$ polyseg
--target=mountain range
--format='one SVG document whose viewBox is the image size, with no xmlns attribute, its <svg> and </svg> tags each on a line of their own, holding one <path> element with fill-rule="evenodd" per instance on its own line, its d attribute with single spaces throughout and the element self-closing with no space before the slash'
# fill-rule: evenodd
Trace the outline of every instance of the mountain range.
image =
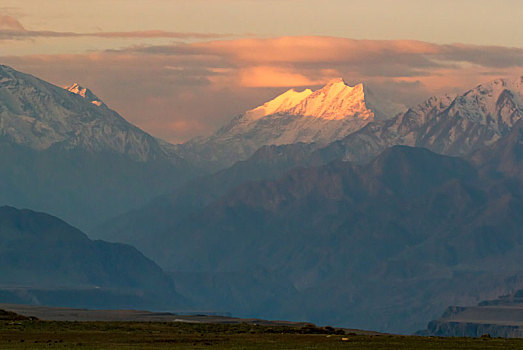
<svg viewBox="0 0 523 350">
<path fill-rule="evenodd" d="M 488 83 L 480 85 L 457 96 L 446 95 L 441 97 L 434 97 L 417 106 L 412 108 L 390 120 L 372 123 L 323 149 L 322 153 L 331 157 L 342 157 L 342 159 L 363 162 L 371 159 L 386 148 L 397 144 L 426 148 L 438 153 L 458 156 L 465 155 L 484 146 L 489 145 L 508 133 L 512 127 L 523 115 L 523 76 L 510 80 L 499 79 Z"/>
<path fill-rule="evenodd" d="M 314 143 L 297 142 L 283 145 L 269 145 L 261 147 L 248 159 L 237 162 L 233 166 L 189 182 L 173 193 L 159 197 L 140 209 L 111 220 L 99 230 L 105 233 L 100 237 L 121 240 L 144 247 L 137 241 L 147 240 L 146 229 L 153 222 L 158 226 L 168 226 L 193 210 L 200 209 L 233 188 L 247 182 L 266 179 L 275 179 L 296 167 L 320 166 L 335 160 L 348 160 L 359 163 L 368 162 L 388 147 L 396 145 L 404 145 L 427 148 L 437 153 L 455 156 L 470 154 L 491 144 L 508 133 L 514 124 L 523 114 L 522 93 L 522 77 L 511 81 L 497 80 L 477 87 L 466 92 L 462 95 L 431 98 L 416 107 L 411 108 L 391 119 L 371 121 L 366 126 L 342 139 L 321 147 Z M 317 91 L 324 93 L 335 87 L 342 91 L 364 90 L 361 86 L 349 89 L 343 81 L 338 79 Z M 265 113 L 271 113 L 280 106 L 289 109 L 289 103 L 277 98 L 277 104 L 268 103 L 251 111 L 261 110 Z M 304 99 L 303 93 L 297 93 L 291 90 L 292 95 L 299 94 L 299 101 Z M 502 142 L 509 142 L 507 137 L 498 145 L 500 149 L 506 148 Z M 513 166 L 520 164 L 520 158 L 512 161 Z M 304 96 L 312 96 L 312 91 L 306 91 Z M 491 161 L 500 161 L 493 157 Z M 287 96 L 288 92 L 280 96 Z"/>
<path fill-rule="evenodd" d="M 348 326 L 356 324 L 368 328 L 407 333 L 423 327 L 425 322 L 462 295 L 467 299 L 481 283 L 484 297 L 514 286 L 499 282 L 501 273 L 507 280 L 520 272 L 516 262 L 520 259 L 522 194 L 522 185 L 509 174 L 494 169 L 512 169 L 510 162 L 521 154 L 523 121 L 519 121 L 510 134 L 485 150 L 481 162 L 439 155 L 425 149 L 400 146 L 390 148 L 366 165 L 337 161 L 318 167 L 293 170 L 276 180 L 248 182 L 187 211 L 179 210 L 154 212 L 162 219 L 156 226 L 157 216 L 128 222 L 128 226 L 108 225 L 120 233 L 127 233 L 138 247 L 167 270 L 173 271 L 180 289 L 192 290 L 184 281 L 190 271 L 200 276 L 211 275 L 225 280 L 237 275 L 236 281 L 222 286 L 227 290 L 238 290 L 241 284 L 255 283 L 260 291 L 277 290 L 282 292 L 275 297 L 272 292 L 264 301 L 259 299 L 261 292 L 241 295 L 244 305 L 226 304 L 229 310 L 245 315 L 260 314 L 265 317 L 303 319 Z M 495 166 L 499 149 L 513 153 L 503 167 Z M 203 302 L 222 292 L 207 286 L 209 291 L 200 296 Z M 226 301 L 222 299 L 214 307 L 224 307 Z M 510 139 L 510 147 L 500 145 Z M 170 220 L 164 220 L 167 212 L 171 213 Z M 140 233 L 148 239 L 136 239 Z M 117 239 L 127 241 L 122 234 Z M 252 288 L 242 287 L 250 293 Z"/>
<path fill-rule="evenodd" d="M 43 211 L 57 215 L 88 232 L 90 237 L 133 245 L 161 267 L 150 265 L 139 252 L 124 253 L 128 246 L 112 245 L 114 258 L 128 256 L 120 265 L 123 276 L 133 269 L 133 260 L 149 266 L 137 268 L 138 275 L 151 274 L 158 277 L 150 286 L 167 292 L 155 299 L 164 306 L 166 298 L 181 299 L 178 293 L 188 296 L 197 308 L 232 312 L 239 316 L 302 320 L 333 325 L 406 333 L 421 329 L 429 319 L 435 319 L 447 305 L 474 303 L 523 287 L 521 261 L 523 125 L 523 78 L 491 81 L 460 94 L 435 97 L 409 109 L 385 100 L 360 83 L 352 87 L 339 78 L 317 90 L 289 91 L 238 116 L 214 134 L 175 146 L 155 138 L 124 120 L 91 91 L 77 84 L 61 88 L 1 65 L 0 70 L 0 168 L 0 203 Z M 76 273 L 75 286 L 83 284 L 134 289 L 103 269 L 106 263 L 97 263 L 98 270 L 72 261 Z M 42 268 L 33 288 L 55 281 L 68 281 L 51 253 L 63 254 L 64 244 L 46 245 L 46 255 L 33 254 Z M 105 252 L 108 243 L 90 240 L 68 225 L 71 237 L 83 237 L 75 251 L 90 251 L 93 255 L 81 260 L 111 261 Z M 24 212 L 11 227 L 29 225 L 49 239 L 67 224 L 51 225 Z M 36 245 L 31 235 L 21 237 L 21 243 L 5 245 L 11 257 L 31 255 Z M 15 276 L 16 264 L 6 264 L 5 276 Z M 17 283 L 33 282 L 32 276 Z M 97 273 L 108 278 L 96 280 Z"/>
<path fill-rule="evenodd" d="M 262 146 L 271 145 L 283 145 L 301 143 L 315 143 L 318 147 L 342 138 L 360 129 L 371 121 L 388 119 L 406 108 L 404 106 L 384 100 L 365 87 L 361 83 L 351 88 L 343 79 L 339 78 L 331 81 L 319 90 L 313 91 L 307 88 L 301 92 L 291 89 L 260 106 L 250 110 L 238 116 L 211 136 L 206 138 L 197 138 L 179 146 L 177 149 L 181 155 L 201 165 L 216 170 L 228 167 L 239 161 L 246 159 Z"/>
</svg>

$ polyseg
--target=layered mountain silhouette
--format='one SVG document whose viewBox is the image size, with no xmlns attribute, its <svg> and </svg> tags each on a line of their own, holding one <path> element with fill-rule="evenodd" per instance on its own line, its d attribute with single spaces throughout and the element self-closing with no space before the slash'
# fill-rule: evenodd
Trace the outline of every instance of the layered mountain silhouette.
<svg viewBox="0 0 523 350">
<path fill-rule="evenodd" d="M 0 295 L 3 302 L 102 308 L 141 307 L 156 308 L 179 307 L 183 305 L 184 299 L 176 293 L 171 279 L 154 263 L 132 247 L 127 245 L 90 240 L 85 234 L 57 218 L 44 213 L 4 206 L 0 208 Z"/>
<path fill-rule="evenodd" d="M 465 155 L 493 142 L 508 133 L 521 116 L 522 111 L 521 98 L 521 80 L 516 79 L 511 81 L 497 80 L 477 87 L 457 97 L 431 98 L 424 103 L 390 120 L 372 122 L 362 129 L 321 149 L 314 143 L 295 143 L 288 145 L 272 145 L 262 147 L 249 158 L 214 174 L 195 180 L 173 193 L 154 200 L 148 206 L 110 221 L 101 230 L 104 238 L 129 240 L 140 245 L 139 240 L 147 240 L 147 235 L 143 235 L 152 220 L 159 226 L 167 226 L 189 212 L 200 209 L 231 189 L 245 182 L 275 178 L 296 167 L 318 166 L 339 159 L 349 160 L 354 156 L 358 162 L 365 162 L 387 147 L 397 144 L 407 144 L 424 147 L 445 154 L 455 155 L 454 153 Z M 285 110 L 294 108 L 292 102 L 276 98 L 276 104 L 268 103 L 254 110 L 250 113 L 272 113 L 283 105 Z M 495 144 L 497 150 L 483 151 L 474 157 L 483 157 L 494 152 L 500 153 L 507 149 L 506 144 L 510 140 L 506 136 L 503 141 Z M 296 101 L 302 101 L 314 94 L 311 90 L 299 93 L 292 90 L 279 97 L 298 96 Z M 330 89 L 337 86 L 346 86 L 343 81 L 337 80 L 330 84 Z M 355 90 L 364 91 L 360 87 L 346 88 L 349 94 Z M 490 157 L 494 163 L 503 159 L 500 155 Z M 507 163 L 517 166 L 519 159 L 512 159 Z M 474 132 L 490 136 L 486 138 L 474 136 Z M 368 136 L 372 130 L 381 130 L 382 132 Z M 510 137 L 517 138 L 517 132 L 513 132 Z M 437 145 L 448 145 L 439 149 Z M 512 173 L 517 173 L 519 169 L 514 169 Z"/>
<path fill-rule="evenodd" d="M 194 173 L 190 165 L 173 152 L 173 146 L 155 138 L 129 123 L 114 111 L 109 108 L 89 90 L 75 84 L 66 90 L 5 66 L 0 66 L 0 197 L 0 203 L 46 211 L 64 218 L 74 224 L 85 228 L 110 217 L 144 204 L 150 199 L 174 188 Z"/>
<path fill-rule="evenodd" d="M 91 237 L 132 244 L 174 277 L 178 290 L 192 297 L 199 308 L 232 312 L 239 316 L 292 319 L 393 332 L 410 332 L 423 328 L 427 321 L 436 318 L 447 305 L 472 304 L 523 287 L 521 261 L 523 125 L 522 78 L 492 81 L 458 95 L 433 98 L 408 110 L 379 98 L 361 84 L 352 87 L 339 78 L 319 90 L 289 91 L 241 115 L 209 137 L 174 146 L 153 137 L 125 121 L 90 90 L 76 84 L 63 89 L 1 65 L 0 80 L 0 203 L 41 210 L 57 215 L 88 231 Z M 59 299 L 47 289 L 59 285 L 65 290 L 88 290 L 87 301 L 99 287 L 108 299 L 143 305 L 152 298 L 162 305 L 174 295 L 171 282 L 161 269 L 131 247 L 92 241 L 72 227 L 44 214 L 5 208 L 0 211 L 4 226 L 5 283 L 24 287 L 36 301 Z M 144 294 L 118 294 L 122 289 Z"/>
<path fill-rule="evenodd" d="M 240 284 L 250 291 L 249 282 L 255 280 L 260 290 L 282 290 L 281 294 L 270 294 L 260 301 L 261 293 L 242 295 L 243 305 L 238 306 L 224 298 L 219 300 L 221 307 L 247 315 L 258 314 L 264 317 L 290 318 L 400 332 L 408 332 L 422 328 L 427 320 L 435 317 L 448 305 L 457 300 L 492 297 L 521 283 L 519 267 L 523 203 L 520 184 L 507 172 L 499 171 L 497 149 L 507 150 L 505 169 L 519 168 L 521 122 L 517 122 L 510 133 L 469 160 L 436 154 L 426 149 L 397 146 L 387 149 L 370 163 L 362 165 L 337 161 L 318 167 L 298 168 L 275 180 L 247 182 L 213 198 L 196 197 L 196 203 L 171 197 L 180 207 L 170 212 L 166 204 L 157 216 L 165 218 L 156 227 L 157 217 L 139 216 L 148 211 L 133 213 L 141 219 L 115 226 L 121 241 L 131 241 L 168 270 L 185 272 L 176 274 L 182 289 L 190 291 L 195 282 L 187 277 L 187 272 L 220 276 L 227 281 L 231 273 L 241 277 L 221 288 L 238 291 Z M 218 293 L 208 285 L 209 294 L 202 293 L 202 280 L 199 287 L 202 303 Z M 186 212 L 181 207 L 182 202 L 190 203 Z M 165 220 L 166 213 L 171 213 L 171 219 Z"/>
<path fill-rule="evenodd" d="M 523 103 L 522 76 L 514 79 L 499 79 L 480 85 L 459 95 L 446 95 L 438 97 L 432 97 L 424 102 L 401 113 L 390 119 L 384 120 L 372 120 L 360 129 L 339 140 L 325 146 L 317 145 L 304 147 L 302 151 L 307 154 L 294 159 L 293 155 L 297 154 L 296 148 L 301 144 L 281 145 L 272 156 L 275 162 L 287 162 L 287 167 L 319 165 L 338 159 L 362 163 L 368 162 L 388 147 L 399 145 L 427 148 L 437 153 L 455 156 L 464 156 L 491 144 L 509 132 L 513 126 L 523 115 Z M 264 152 L 266 158 L 273 148 L 268 147 Z M 289 152 L 284 151 L 289 146 Z"/>
</svg>

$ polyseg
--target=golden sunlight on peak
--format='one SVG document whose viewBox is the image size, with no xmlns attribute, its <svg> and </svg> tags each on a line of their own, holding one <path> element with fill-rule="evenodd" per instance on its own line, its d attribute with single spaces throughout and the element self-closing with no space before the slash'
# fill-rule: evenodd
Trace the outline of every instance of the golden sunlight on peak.
<svg viewBox="0 0 523 350">
<path fill-rule="evenodd" d="M 261 106 L 251 110 L 246 113 L 248 117 L 255 119 L 268 115 L 286 111 L 294 107 L 313 93 L 311 89 L 306 89 L 301 92 L 297 91 L 293 88 L 267 102 Z"/>
</svg>

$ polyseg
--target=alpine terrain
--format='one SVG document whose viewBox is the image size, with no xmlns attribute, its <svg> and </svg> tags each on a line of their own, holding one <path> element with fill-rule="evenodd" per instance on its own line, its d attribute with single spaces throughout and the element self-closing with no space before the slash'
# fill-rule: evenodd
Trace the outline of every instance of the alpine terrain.
<svg viewBox="0 0 523 350">
<path fill-rule="evenodd" d="M 293 89 L 289 90 L 263 105 L 241 114 L 208 138 L 197 138 L 177 147 L 181 154 L 199 164 L 215 169 L 227 167 L 250 156 L 259 148 L 266 145 L 282 145 L 298 143 L 313 143 L 324 146 L 334 141 L 342 138 L 360 129 L 371 121 L 389 119 L 404 109 L 403 106 L 381 99 L 361 84 L 352 87 L 345 83 L 343 79 L 339 78 L 330 82 L 321 89 L 314 91 L 307 89 L 300 92 Z"/>
<path fill-rule="evenodd" d="M 173 151 L 174 146 L 155 138 L 128 122 L 104 103 L 89 90 L 76 84 L 64 89 L 5 66 L 0 66 L 0 185 L 0 203 L 41 210 L 60 216 L 76 225 L 87 227 L 117 214 L 145 204 L 147 200 L 172 189 L 185 180 L 192 172 L 191 167 Z"/>
<path fill-rule="evenodd" d="M 248 159 L 213 175 L 196 180 L 168 195 L 158 198 L 143 208 L 109 221 L 96 232 L 96 236 L 132 243 L 174 275 L 180 291 L 196 298 L 203 305 L 245 316 L 254 315 L 271 318 L 306 319 L 315 322 L 395 332 L 410 332 L 423 328 L 428 320 L 436 318 L 446 306 L 461 303 L 474 303 L 520 288 L 522 271 L 517 263 L 521 258 L 522 197 L 521 170 L 522 153 L 521 82 L 520 78 L 511 81 L 499 80 L 479 86 L 459 96 L 431 100 L 389 120 L 370 122 L 360 130 L 323 148 L 308 144 L 265 146 Z M 358 162 L 347 161 L 358 154 Z"/>
<path fill-rule="evenodd" d="M 447 95 L 439 97 L 433 97 L 421 104 L 404 112 L 389 120 L 370 123 L 360 130 L 318 151 L 325 157 L 363 162 L 368 161 L 388 147 L 395 145 L 404 145 L 427 148 L 437 153 L 452 155 L 465 155 L 482 147 L 491 144 L 503 136 L 509 133 L 512 127 L 523 115 L 523 76 L 510 80 L 499 79 L 478 86 L 458 96 Z"/>
</svg>

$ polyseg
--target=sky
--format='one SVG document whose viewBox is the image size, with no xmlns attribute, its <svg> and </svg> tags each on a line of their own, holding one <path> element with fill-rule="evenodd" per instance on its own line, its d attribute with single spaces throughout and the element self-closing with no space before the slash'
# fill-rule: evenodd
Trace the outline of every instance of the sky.
<svg viewBox="0 0 523 350">
<path fill-rule="evenodd" d="M 463 91 L 476 85 L 500 77 L 515 77 L 523 74 L 523 0 L 359 0 L 110 0 L 71 1 L 67 0 L 3 0 L 0 4 L 0 62 L 61 86 L 76 82 L 90 89 L 125 118 L 153 135 L 175 143 L 211 133 L 236 115 L 263 103 L 290 88 L 317 88 L 329 80 L 342 76 L 350 85 L 362 82 L 386 98 L 409 105 L 415 104 L 432 95 Z"/>
</svg>

